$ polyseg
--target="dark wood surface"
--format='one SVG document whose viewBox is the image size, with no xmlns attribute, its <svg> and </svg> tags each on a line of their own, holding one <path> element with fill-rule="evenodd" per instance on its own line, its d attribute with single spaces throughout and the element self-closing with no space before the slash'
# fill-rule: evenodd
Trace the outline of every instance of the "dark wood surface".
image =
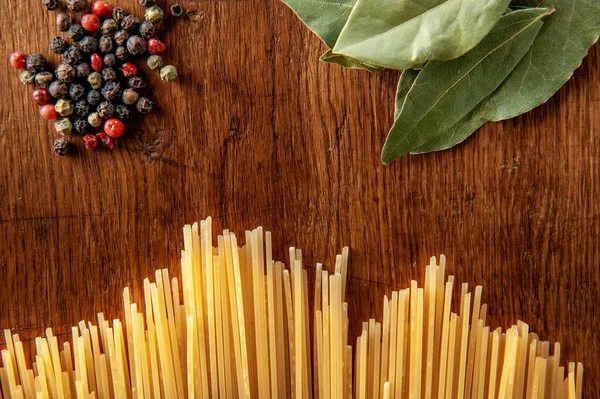
<svg viewBox="0 0 600 399">
<path fill-rule="evenodd" d="M 111 318 L 121 316 L 121 289 L 128 284 L 138 298 L 140 281 L 158 267 L 170 267 L 178 275 L 182 225 L 212 214 L 216 229 L 228 228 L 237 233 L 261 225 L 273 232 L 277 258 L 283 259 L 288 245 L 302 248 L 309 266 L 320 260 L 330 267 L 343 244 L 351 247 L 350 311 L 354 334 L 370 315 L 381 316 L 383 293 L 406 286 L 411 278 L 422 278 L 429 255 L 446 253 L 449 271 L 461 282 L 484 285 L 484 300 L 489 304 L 492 326 L 506 326 L 522 318 L 544 339 L 562 342 L 566 358 L 585 363 L 585 397 L 600 397 L 600 55 L 597 45 L 571 80 L 552 100 L 534 111 L 505 123 L 488 124 L 463 144 L 442 153 L 406 157 L 386 167 L 379 162 L 380 151 L 392 119 L 397 72 L 371 74 L 318 63 L 323 46 L 279 0 L 188 1 L 181 4 L 199 14 L 192 20 L 177 20 L 165 25 L 166 59 L 177 66 L 181 75 L 177 84 L 165 85 L 151 73 L 152 94 L 160 104 L 159 111 L 134 124 L 115 151 L 86 152 L 78 140 L 78 154 L 60 159 L 50 149 L 56 136 L 52 126 L 38 117 L 38 109 L 29 99 L 31 89 L 20 84 L 17 72 L 8 67 L 8 55 L 15 49 L 48 53 L 47 42 L 57 34 L 53 14 L 43 11 L 39 1 L 0 1 L 0 106 L 0 328 L 10 328 L 30 340 L 48 326 L 65 335 L 72 324 L 103 311 Z M 136 1 L 119 1 L 129 11 L 142 12 Z"/>
</svg>

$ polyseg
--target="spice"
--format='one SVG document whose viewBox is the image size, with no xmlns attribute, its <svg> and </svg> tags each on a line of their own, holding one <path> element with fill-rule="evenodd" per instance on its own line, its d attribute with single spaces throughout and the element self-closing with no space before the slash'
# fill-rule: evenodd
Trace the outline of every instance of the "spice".
<svg viewBox="0 0 600 399">
<path fill-rule="evenodd" d="M 20 81 L 24 84 L 33 84 L 35 81 L 35 73 L 27 70 L 25 70 L 21 73 L 20 77 Z"/>
<path fill-rule="evenodd" d="M 44 71 L 37 73 L 35 76 L 35 84 L 39 87 L 43 88 L 47 88 L 50 83 L 54 80 L 54 77 L 52 73 L 45 71 Z"/>
<path fill-rule="evenodd" d="M 116 108 L 116 113 L 119 119 L 124 120 L 129 119 L 130 115 L 131 117 L 131 112 L 127 106 L 125 105 L 118 105 Z"/>
<path fill-rule="evenodd" d="M 51 97 L 51 96 L 48 90 L 43 88 L 37 88 L 33 91 L 32 95 L 32 99 L 34 103 L 40 106 L 46 105 L 49 101 Z"/>
<path fill-rule="evenodd" d="M 26 67 L 27 56 L 22 52 L 18 51 L 11 53 L 10 59 L 10 63 L 13 68 L 18 69 L 25 69 Z"/>
<path fill-rule="evenodd" d="M 173 65 L 167 65 L 161 69 L 160 74 L 161 79 L 165 82 L 172 82 L 176 79 L 178 75 L 177 70 Z"/>
<path fill-rule="evenodd" d="M 90 107 L 88 103 L 84 100 L 81 100 L 76 103 L 75 108 L 75 114 L 80 118 L 85 118 L 89 115 Z"/>
<path fill-rule="evenodd" d="M 154 0 L 138 0 L 139 4 L 143 7 L 149 7 L 154 5 Z"/>
<path fill-rule="evenodd" d="M 148 67 L 154 70 L 160 68 L 162 68 L 164 64 L 162 57 L 158 55 L 152 55 L 147 58 L 147 63 Z"/>
<path fill-rule="evenodd" d="M 62 99 L 66 98 L 69 94 L 69 89 L 66 83 L 57 80 L 57 81 L 52 82 L 49 86 L 49 91 L 52 96 L 53 97 L 57 99 Z"/>
<path fill-rule="evenodd" d="M 72 102 L 70 100 L 60 99 L 56 102 L 55 107 L 55 109 L 58 114 L 59 115 L 63 117 L 67 117 L 72 115 L 74 111 L 74 107 Z"/>
<path fill-rule="evenodd" d="M 100 53 L 105 54 L 109 53 L 114 50 L 113 49 L 114 47 L 113 42 L 111 37 L 107 35 L 102 35 L 99 41 L 99 49 Z"/>
<path fill-rule="evenodd" d="M 98 115 L 103 119 L 108 119 L 114 116 L 115 110 L 115 108 L 113 104 L 107 101 L 104 101 L 98 105 L 97 110 Z"/>
<path fill-rule="evenodd" d="M 54 105 L 50 104 L 49 104 L 42 106 L 40 110 L 40 115 L 41 115 L 43 119 L 50 120 L 56 119 L 57 115 L 57 114 L 54 108 Z"/>
<path fill-rule="evenodd" d="M 119 24 L 113 19 L 106 19 L 102 24 L 101 28 L 100 29 L 101 34 L 106 35 L 111 35 L 115 33 L 119 28 Z"/>
<path fill-rule="evenodd" d="M 94 106 L 99 104 L 102 100 L 102 96 L 100 92 L 96 90 L 90 90 L 87 95 L 87 101 L 90 105 Z"/>
<path fill-rule="evenodd" d="M 114 118 L 111 118 L 106 121 L 104 125 L 104 131 L 109 137 L 116 138 L 120 137 L 123 134 L 124 130 L 124 125 L 122 121 L 118 119 Z"/>
<path fill-rule="evenodd" d="M 88 77 L 91 72 L 91 68 L 89 64 L 87 63 L 81 63 L 76 66 L 76 74 L 77 78 L 81 79 L 85 79 Z"/>
<path fill-rule="evenodd" d="M 96 53 L 91 55 L 91 66 L 96 72 L 100 72 L 102 70 L 103 64 L 103 57 L 99 54 Z"/>
<path fill-rule="evenodd" d="M 61 118 L 55 122 L 55 128 L 58 134 L 61 135 L 70 135 L 72 132 L 72 125 L 71 121 L 67 118 Z"/>
<path fill-rule="evenodd" d="M 118 31 L 113 35 L 114 40 L 118 46 L 121 46 L 125 44 L 130 35 L 129 34 L 126 30 L 122 29 Z"/>
<path fill-rule="evenodd" d="M 114 7 L 112 13 L 113 18 L 117 23 L 121 23 L 124 18 L 126 15 L 126 14 L 122 8 L 117 6 L 118 7 Z"/>
<path fill-rule="evenodd" d="M 91 54 L 96 52 L 98 50 L 99 42 L 97 38 L 92 36 L 85 36 L 79 43 L 82 51 L 87 54 Z"/>
<path fill-rule="evenodd" d="M 70 145 L 68 140 L 64 138 L 60 138 L 54 141 L 53 149 L 56 155 L 60 156 L 64 156 L 68 154 L 70 150 Z"/>
<path fill-rule="evenodd" d="M 180 17 L 184 15 L 185 13 L 182 7 L 178 4 L 175 4 L 171 6 L 171 14 L 175 17 Z"/>
<path fill-rule="evenodd" d="M 26 69 L 32 72 L 38 72 L 42 71 L 46 69 L 46 61 L 42 54 L 38 53 L 34 53 L 34 54 L 29 55 L 26 60 Z"/>
<path fill-rule="evenodd" d="M 99 17 L 106 17 L 111 16 L 113 11 L 112 6 L 110 6 L 107 2 L 103 1 L 95 1 L 92 5 L 91 9 L 93 13 Z"/>
<path fill-rule="evenodd" d="M 93 89 L 97 90 L 101 88 L 102 82 L 102 77 L 100 73 L 96 72 L 93 72 L 88 76 L 87 81 L 89 82 Z"/>
<path fill-rule="evenodd" d="M 56 36 L 50 43 L 50 49 L 53 53 L 57 54 L 61 54 L 65 52 L 68 48 L 69 46 L 67 42 L 60 36 Z"/>
<path fill-rule="evenodd" d="M 124 76 L 124 77 L 128 78 L 137 75 L 138 71 L 138 69 L 134 64 L 130 63 L 124 63 L 119 69 L 121 70 Z"/>
<path fill-rule="evenodd" d="M 144 21 L 140 26 L 139 31 L 141 36 L 145 39 L 149 39 L 155 36 L 156 28 L 155 30 L 155 25 L 150 21 Z"/>
<path fill-rule="evenodd" d="M 146 114 L 150 112 L 154 107 L 154 103 L 147 98 L 145 97 L 140 97 L 137 102 L 136 107 L 138 111 L 142 114 Z"/>
<path fill-rule="evenodd" d="M 105 146 L 112 150 L 116 145 L 116 139 L 109 137 L 105 132 L 101 132 L 96 134 L 96 136 L 104 146 Z"/>
<path fill-rule="evenodd" d="M 63 54 L 64 62 L 73 66 L 74 66 L 82 62 L 84 55 L 83 51 L 79 48 L 75 46 L 70 46 L 67 51 Z"/>
<path fill-rule="evenodd" d="M 74 24 L 70 25 L 67 31 L 67 37 L 72 41 L 73 41 L 77 42 L 83 38 L 85 33 L 83 28 L 81 25 L 77 24 Z"/>
<path fill-rule="evenodd" d="M 84 135 L 88 129 L 88 125 L 86 120 L 81 118 L 79 118 L 74 121 L 73 126 L 75 132 L 81 135 Z"/>
<path fill-rule="evenodd" d="M 163 52 L 166 48 L 166 44 L 158 39 L 153 38 L 148 41 L 148 52 L 151 54 L 158 54 Z"/>
<path fill-rule="evenodd" d="M 72 100 L 77 101 L 81 100 L 86 94 L 85 89 L 83 85 L 79 83 L 72 83 L 69 90 L 69 94 Z"/>
<path fill-rule="evenodd" d="M 146 83 L 141 76 L 135 76 L 131 78 L 130 78 L 128 82 L 128 84 L 131 88 L 136 89 L 142 89 L 146 87 Z"/>
<path fill-rule="evenodd" d="M 62 13 L 58 13 L 56 19 L 56 23 L 57 27 L 60 32 L 64 32 L 68 30 L 68 29 L 71 24 L 71 18 L 69 15 Z"/>
<path fill-rule="evenodd" d="M 106 100 L 111 101 L 116 98 L 120 96 L 122 92 L 120 83 L 116 82 L 107 82 L 104 87 L 103 87 L 101 92 L 103 96 Z"/>
<path fill-rule="evenodd" d="M 94 112 L 90 114 L 89 113 L 88 120 L 89 125 L 95 128 L 97 128 L 101 126 L 103 122 L 102 118 L 101 118 L 97 112 Z"/>
<path fill-rule="evenodd" d="M 132 105 L 136 103 L 139 97 L 138 93 L 132 89 L 125 89 L 123 92 L 122 99 L 123 103 L 128 105 Z"/>
<path fill-rule="evenodd" d="M 128 39 L 127 44 L 127 48 L 130 54 L 137 56 L 144 54 L 147 48 L 147 42 L 141 37 L 137 35 L 133 35 Z"/>
<path fill-rule="evenodd" d="M 81 11 L 85 8 L 87 4 L 86 0 L 66 0 L 66 5 L 69 10 L 77 12 Z"/>
<path fill-rule="evenodd" d="M 110 68 L 114 67 L 117 63 L 117 60 L 115 55 L 111 53 L 104 55 L 104 64 L 105 66 Z"/>
<path fill-rule="evenodd" d="M 90 150 L 94 150 L 98 147 L 99 143 L 99 139 L 94 135 L 88 134 L 83 137 L 84 144 L 85 148 Z"/>
<path fill-rule="evenodd" d="M 58 8 L 59 4 L 58 5 L 58 0 L 42 0 L 42 5 L 49 11 L 54 11 Z"/>
<path fill-rule="evenodd" d="M 89 32 L 95 32 L 99 30 L 101 26 L 101 22 L 98 16 L 94 14 L 85 14 L 81 19 L 81 24 L 84 29 Z"/>
<path fill-rule="evenodd" d="M 115 53 L 116 56 L 119 60 L 124 61 L 129 57 L 129 53 L 127 49 L 123 46 L 120 46 L 116 48 Z"/>
<path fill-rule="evenodd" d="M 63 82 L 68 83 L 72 82 L 75 79 L 76 75 L 76 71 L 74 67 L 65 62 L 61 63 L 55 70 L 55 75 L 57 79 Z"/>
<path fill-rule="evenodd" d="M 102 71 L 102 77 L 104 81 L 114 81 L 117 79 L 117 75 L 116 71 L 112 68 L 104 68 Z"/>
<path fill-rule="evenodd" d="M 155 5 L 146 10 L 145 15 L 145 19 L 155 24 L 159 24 L 163 20 L 164 16 L 164 14 L 163 10 L 159 7 Z"/>
<path fill-rule="evenodd" d="M 136 30 L 140 22 L 138 18 L 133 15 L 128 15 L 123 18 L 123 19 L 121 23 L 121 27 L 125 30 L 130 32 Z"/>
</svg>

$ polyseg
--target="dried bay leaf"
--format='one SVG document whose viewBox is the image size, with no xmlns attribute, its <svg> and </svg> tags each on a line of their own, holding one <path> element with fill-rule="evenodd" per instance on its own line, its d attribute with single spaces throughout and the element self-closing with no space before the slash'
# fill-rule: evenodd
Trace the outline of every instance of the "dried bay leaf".
<svg viewBox="0 0 600 399">
<path fill-rule="evenodd" d="M 333 51 L 329 50 L 319 58 L 320 61 L 326 63 L 336 64 L 346 68 L 353 69 L 364 69 L 372 72 L 377 71 L 383 70 L 383 68 L 375 65 L 371 65 L 349 57 L 332 53 Z"/>
<path fill-rule="evenodd" d="M 478 44 L 490 31 L 508 7 L 511 0 L 358 0 L 340 34 L 333 48 L 334 53 L 351 57 L 367 63 L 395 69 L 407 69 L 430 60 L 446 60 L 456 58 L 464 54 Z"/>
<path fill-rule="evenodd" d="M 552 11 L 545 8 L 537 8 L 515 11 L 502 16 L 494 28 L 476 47 L 460 58 L 448 61 L 432 61 L 426 64 L 412 82 L 387 138 L 382 153 L 382 163 L 388 163 L 406 153 L 415 150 L 433 140 L 456 124 L 496 90 L 520 61 L 531 46 L 542 25 L 541 19 Z"/>
</svg>

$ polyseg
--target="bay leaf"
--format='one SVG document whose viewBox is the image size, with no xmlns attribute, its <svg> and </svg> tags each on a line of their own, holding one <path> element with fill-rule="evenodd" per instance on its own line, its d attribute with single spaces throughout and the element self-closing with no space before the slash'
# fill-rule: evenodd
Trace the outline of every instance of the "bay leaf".
<svg viewBox="0 0 600 399">
<path fill-rule="evenodd" d="M 320 61 L 326 63 L 336 64 L 346 68 L 353 69 L 364 69 L 372 72 L 379 71 L 383 70 L 383 68 L 375 65 L 370 65 L 366 63 L 360 61 L 346 56 L 335 54 L 330 50 L 329 50 L 319 58 Z"/>
<path fill-rule="evenodd" d="M 480 103 L 496 90 L 523 57 L 531 46 L 542 25 L 542 18 L 552 12 L 552 9 L 536 8 L 515 11 L 502 16 L 492 31 L 473 49 L 461 57 L 448 61 L 431 61 L 426 64 L 413 81 L 400 110 L 389 133 L 382 152 L 382 163 L 388 163 L 406 153 L 422 146 L 450 128 L 468 114 Z"/>
<path fill-rule="evenodd" d="M 508 7 L 511 0 L 358 0 L 355 5 L 333 48 L 334 53 L 348 56 L 372 64 L 395 69 L 407 69 L 430 60 L 445 60 L 457 58 L 476 46 L 490 31 Z"/>
</svg>

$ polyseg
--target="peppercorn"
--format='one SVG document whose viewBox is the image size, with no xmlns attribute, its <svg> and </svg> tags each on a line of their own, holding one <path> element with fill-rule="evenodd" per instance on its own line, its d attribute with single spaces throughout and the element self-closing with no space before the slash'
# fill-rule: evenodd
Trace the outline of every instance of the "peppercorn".
<svg viewBox="0 0 600 399">
<path fill-rule="evenodd" d="M 101 26 L 101 22 L 98 16 L 94 14 L 85 14 L 81 19 L 81 24 L 84 29 L 89 32 L 95 32 L 99 30 Z"/>
<path fill-rule="evenodd" d="M 60 138 L 54 141 L 53 149 L 56 155 L 60 156 L 64 156 L 68 154 L 70 149 L 70 144 L 68 140 L 64 138 Z"/>
<path fill-rule="evenodd" d="M 12 67 L 19 70 L 26 69 L 26 65 L 27 57 L 23 52 L 18 51 L 11 53 L 10 59 L 10 63 Z"/>
<path fill-rule="evenodd" d="M 163 61 L 162 57 L 158 55 L 152 55 L 147 58 L 147 63 L 148 67 L 154 70 L 158 68 L 162 68 L 164 64 Z"/>
<path fill-rule="evenodd" d="M 57 79 L 63 82 L 68 83 L 72 82 L 75 79 L 76 75 L 76 71 L 74 67 L 65 62 L 61 63 L 55 70 L 55 75 Z"/>
<path fill-rule="evenodd" d="M 103 1 L 95 1 L 92 5 L 92 12 L 99 17 L 107 17 L 111 15 L 112 15 L 113 8 L 107 2 Z"/>
<path fill-rule="evenodd" d="M 114 7 L 112 13 L 113 18 L 117 23 L 121 23 L 124 18 L 126 15 L 126 14 L 122 8 L 117 6 L 118 7 Z"/>
<path fill-rule="evenodd" d="M 109 137 L 105 132 L 101 132 L 96 134 L 96 137 L 99 139 L 103 146 L 105 146 L 112 150 L 116 145 L 116 139 Z"/>
<path fill-rule="evenodd" d="M 40 110 L 40 114 L 43 118 L 47 120 L 51 120 L 56 119 L 57 115 L 53 104 L 47 104 L 43 106 L 42 106 Z"/>
<path fill-rule="evenodd" d="M 91 58 L 91 66 L 96 72 L 100 72 L 102 70 L 103 64 L 103 59 L 101 55 L 97 53 L 91 55 L 90 60 Z"/>
<path fill-rule="evenodd" d="M 56 36 L 50 43 L 50 49 L 53 53 L 57 54 L 61 54 L 65 52 L 68 48 L 69 46 L 67 42 L 60 36 Z"/>
<path fill-rule="evenodd" d="M 58 7 L 58 0 L 42 0 L 42 5 L 49 11 L 55 11 Z"/>
<path fill-rule="evenodd" d="M 133 35 L 128 39 L 127 44 L 127 48 L 130 54 L 137 56 L 141 55 L 146 51 L 147 47 L 147 42 L 141 37 L 137 35 Z"/>
<path fill-rule="evenodd" d="M 76 103 L 75 108 L 75 114 L 80 118 L 85 118 L 89 115 L 90 107 L 88 103 L 84 100 L 81 100 Z"/>
<path fill-rule="evenodd" d="M 87 95 L 87 101 L 90 105 L 95 106 L 97 105 L 101 102 L 102 96 L 100 92 L 96 90 L 90 90 Z"/>
<path fill-rule="evenodd" d="M 71 24 L 71 17 L 68 15 L 63 13 L 59 13 L 56 18 L 56 24 L 59 31 L 63 32 L 67 31 L 69 27 Z"/>
<path fill-rule="evenodd" d="M 81 134 L 79 135 L 84 135 L 88 129 L 88 125 L 86 120 L 82 118 L 77 118 L 73 123 L 73 127 L 76 133 Z"/>
<path fill-rule="evenodd" d="M 82 51 L 87 54 L 91 54 L 97 51 L 98 50 L 99 42 L 97 38 L 92 36 L 85 36 L 79 43 Z"/>
<path fill-rule="evenodd" d="M 155 5 L 146 10 L 145 15 L 145 19 L 155 24 L 159 24 L 163 20 L 164 16 L 164 14 L 163 10 L 159 7 Z"/>
<path fill-rule="evenodd" d="M 104 65 L 107 67 L 111 68 L 115 66 L 117 62 L 116 56 L 113 54 L 111 53 L 104 56 Z"/>
<path fill-rule="evenodd" d="M 125 30 L 130 32 L 136 30 L 140 22 L 138 18 L 133 15 L 128 15 L 123 18 L 123 19 L 121 23 L 121 27 Z"/>
<path fill-rule="evenodd" d="M 146 87 L 146 83 L 141 76 L 135 76 L 131 78 L 130 78 L 128 82 L 129 86 L 134 89 L 142 89 Z"/>
<path fill-rule="evenodd" d="M 89 64 L 87 63 L 81 63 L 76 66 L 76 75 L 78 79 L 84 79 L 88 77 L 91 72 L 91 68 Z"/>
<path fill-rule="evenodd" d="M 101 92 L 103 96 L 106 100 L 111 101 L 121 95 L 121 91 L 122 92 L 120 83 L 116 82 L 108 81 L 102 89 Z"/>
<path fill-rule="evenodd" d="M 124 61 L 129 57 L 129 53 L 125 47 L 124 46 L 120 46 L 116 48 L 115 53 L 116 56 L 119 60 Z"/>
<path fill-rule="evenodd" d="M 72 41 L 77 42 L 83 38 L 85 33 L 83 28 L 81 25 L 77 24 L 73 24 L 71 25 L 70 25 L 67 31 L 67 37 Z"/>
<path fill-rule="evenodd" d="M 86 6 L 87 4 L 86 0 L 66 0 L 66 4 L 68 8 L 72 11 L 78 12 L 83 10 Z"/>
<path fill-rule="evenodd" d="M 69 89 L 66 83 L 56 80 L 49 85 L 49 91 L 52 96 L 57 99 L 66 99 L 69 94 Z"/>
<path fill-rule="evenodd" d="M 124 125 L 122 121 L 116 118 L 111 118 L 104 123 L 104 131 L 109 137 L 116 138 L 120 137 L 123 134 L 124 130 Z"/>
<path fill-rule="evenodd" d="M 75 46 L 70 46 L 67 51 L 63 54 L 64 62 L 70 65 L 74 66 L 82 62 L 83 60 L 84 55 L 83 51 L 79 48 Z M 83 41 L 85 38 L 81 40 Z"/>
<path fill-rule="evenodd" d="M 34 83 L 36 74 L 33 72 L 26 70 L 25 70 L 21 73 L 20 77 L 20 81 L 24 84 L 32 84 Z"/>
<path fill-rule="evenodd" d="M 89 125 L 95 128 L 97 128 L 101 126 L 103 122 L 102 118 L 101 118 L 97 112 L 90 113 L 87 120 Z"/>
<path fill-rule="evenodd" d="M 79 83 L 72 83 L 69 90 L 69 94 L 72 100 L 77 101 L 81 100 L 85 95 L 85 89 L 83 85 Z"/>
<path fill-rule="evenodd" d="M 116 71 L 112 68 L 104 68 L 102 71 L 102 76 L 103 80 L 107 82 L 110 81 L 114 81 L 117 79 L 117 75 Z"/>
<path fill-rule="evenodd" d="M 46 61 L 42 54 L 38 53 L 35 53 L 28 56 L 26 62 L 26 69 L 32 72 L 40 72 L 46 69 Z"/>
<path fill-rule="evenodd" d="M 185 13 L 185 12 L 182 7 L 178 4 L 175 4 L 171 6 L 171 14 L 175 17 L 180 17 L 184 15 Z"/>
<path fill-rule="evenodd" d="M 72 132 L 72 126 L 73 128 L 71 121 L 67 118 L 61 118 L 55 122 L 55 128 L 58 134 L 61 135 L 70 135 Z"/>
<path fill-rule="evenodd" d="M 154 0 L 138 0 L 139 4 L 143 7 L 150 7 L 154 5 Z"/>
<path fill-rule="evenodd" d="M 132 105 L 136 103 L 139 97 L 138 93 L 132 89 L 127 88 L 123 92 L 122 99 L 123 103 L 128 105 Z"/>
<path fill-rule="evenodd" d="M 40 72 L 35 75 L 35 82 L 37 86 L 43 88 L 47 88 L 50 83 L 54 80 L 54 77 L 52 73 L 45 71 L 41 72 Z"/>
<path fill-rule="evenodd" d="M 113 38 L 117 45 L 121 46 L 125 44 L 130 35 L 129 34 L 126 30 L 121 29 L 114 34 Z"/>
<path fill-rule="evenodd" d="M 144 22 L 140 24 L 139 32 L 142 37 L 147 40 L 155 36 L 156 28 L 155 30 L 155 25 L 150 21 L 144 21 Z"/>
<path fill-rule="evenodd" d="M 98 105 L 97 110 L 98 115 L 103 119 L 108 119 L 114 116 L 115 110 L 115 108 L 113 104 L 107 101 L 104 101 Z"/>
<path fill-rule="evenodd" d="M 101 34 L 106 35 L 111 35 L 115 33 L 118 29 L 119 28 L 119 24 L 113 19 L 106 19 L 102 24 L 101 29 L 100 27 Z"/>
<path fill-rule="evenodd" d="M 173 65 L 167 65 L 160 70 L 160 75 L 161 79 L 165 82 L 172 82 L 176 79 L 178 75 L 177 70 Z"/>
<path fill-rule="evenodd" d="M 119 69 L 121 70 L 124 76 L 124 77 L 128 78 L 137 75 L 138 71 L 138 69 L 134 64 L 130 63 L 124 63 Z"/>
<path fill-rule="evenodd" d="M 96 72 L 91 72 L 87 79 L 93 89 L 97 90 L 101 88 L 102 82 L 102 77 L 100 73 Z"/>
<path fill-rule="evenodd" d="M 154 108 L 154 103 L 147 98 L 145 97 L 140 97 L 137 102 L 136 107 L 138 111 L 142 114 L 146 114 L 153 110 L 153 106 Z"/>
<path fill-rule="evenodd" d="M 107 35 L 103 35 L 100 39 L 99 44 L 99 51 L 103 54 L 110 53 L 113 49 L 114 47 L 113 42 L 111 37 Z"/>
<path fill-rule="evenodd" d="M 131 115 L 131 112 L 129 108 L 125 105 L 117 105 L 116 108 L 116 113 L 118 117 L 119 118 L 123 120 L 129 119 Z"/>
<path fill-rule="evenodd" d="M 37 88 L 33 91 L 32 95 L 32 99 L 34 103 L 40 106 L 46 105 L 49 101 L 51 97 L 51 96 L 48 90 L 43 88 Z"/>
<path fill-rule="evenodd" d="M 83 137 L 84 144 L 85 148 L 90 150 L 94 150 L 98 147 L 99 143 L 99 140 L 95 135 L 89 134 Z"/>
<path fill-rule="evenodd" d="M 73 115 L 74 108 L 73 103 L 69 100 L 60 99 L 56 102 L 55 106 L 55 109 L 59 116 L 66 117 Z"/>
<path fill-rule="evenodd" d="M 152 38 L 148 41 L 148 52 L 151 54 L 158 54 L 163 52 L 166 48 L 166 44 L 158 39 Z"/>
</svg>

